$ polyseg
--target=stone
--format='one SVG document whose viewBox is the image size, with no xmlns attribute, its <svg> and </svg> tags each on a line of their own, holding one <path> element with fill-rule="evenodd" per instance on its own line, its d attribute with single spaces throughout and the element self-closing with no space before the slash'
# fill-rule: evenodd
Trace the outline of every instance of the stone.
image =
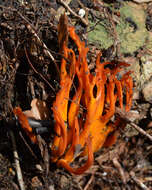
<svg viewBox="0 0 152 190">
<path fill-rule="evenodd" d="M 145 85 L 144 86 L 142 90 L 142 93 L 145 100 L 151 103 L 152 103 L 152 81 L 150 81 Z"/>
</svg>

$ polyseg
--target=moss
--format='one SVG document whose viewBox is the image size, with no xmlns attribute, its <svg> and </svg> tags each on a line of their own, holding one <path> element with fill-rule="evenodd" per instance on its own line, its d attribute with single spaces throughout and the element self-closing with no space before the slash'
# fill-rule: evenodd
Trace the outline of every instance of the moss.
<svg viewBox="0 0 152 190">
<path fill-rule="evenodd" d="M 88 33 L 88 39 L 89 43 L 92 43 L 102 49 L 106 49 L 112 45 L 114 41 L 111 36 L 109 32 L 106 29 L 103 23 L 101 24 L 97 24 L 94 28 L 94 23 L 90 21 L 90 30 L 92 30 L 92 31 Z"/>
<path fill-rule="evenodd" d="M 144 45 L 146 40 L 149 38 L 149 34 L 145 26 L 145 19 L 146 15 L 144 10 L 142 6 L 131 3 L 127 2 L 129 3 L 124 3 L 123 7 L 120 8 L 120 21 L 119 19 L 117 26 L 116 24 L 116 29 L 119 41 L 120 41 L 120 49 L 121 53 L 132 53 L 134 52 Z M 114 42 L 112 35 L 105 27 L 105 25 L 109 24 L 107 20 L 103 22 L 99 23 L 92 32 L 89 32 L 88 36 L 89 42 L 94 43 L 100 47 L 106 49 L 111 46 Z M 137 27 L 137 28 L 132 24 L 125 20 L 129 18 Z M 90 26 L 94 26 L 94 23 L 90 22 Z"/>
<path fill-rule="evenodd" d="M 126 53 L 132 53 L 137 50 L 142 46 L 143 46 L 145 42 L 148 37 L 148 31 L 146 30 L 145 23 L 145 13 L 141 6 L 132 4 L 131 3 L 126 5 L 120 9 L 121 18 L 120 21 L 120 25 L 117 25 L 117 30 L 121 44 L 121 52 Z M 126 18 L 128 18 L 132 20 L 135 24 L 137 28 L 136 30 L 133 25 L 132 25 L 128 22 L 126 22 Z"/>
</svg>

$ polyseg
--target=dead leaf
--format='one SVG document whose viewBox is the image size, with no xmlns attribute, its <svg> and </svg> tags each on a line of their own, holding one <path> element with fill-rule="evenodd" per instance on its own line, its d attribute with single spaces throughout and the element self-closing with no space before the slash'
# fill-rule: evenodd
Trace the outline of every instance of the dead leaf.
<svg viewBox="0 0 152 190">
<path fill-rule="evenodd" d="M 49 111 L 45 102 L 37 99 L 33 99 L 31 103 L 31 110 L 28 110 L 24 111 L 24 114 L 28 117 L 33 118 L 39 120 L 45 120 L 49 119 L 50 116 Z"/>
</svg>

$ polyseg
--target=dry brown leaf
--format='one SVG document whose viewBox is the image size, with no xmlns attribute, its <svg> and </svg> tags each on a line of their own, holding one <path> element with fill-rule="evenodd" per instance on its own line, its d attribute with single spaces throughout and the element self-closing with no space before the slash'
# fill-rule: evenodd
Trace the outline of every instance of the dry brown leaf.
<svg viewBox="0 0 152 190">
<path fill-rule="evenodd" d="M 49 111 L 45 102 L 41 100 L 37 99 L 33 99 L 31 103 L 31 110 L 28 110 L 24 111 L 24 114 L 28 117 L 40 120 L 45 120 L 49 119 L 50 113 L 49 115 Z"/>
</svg>

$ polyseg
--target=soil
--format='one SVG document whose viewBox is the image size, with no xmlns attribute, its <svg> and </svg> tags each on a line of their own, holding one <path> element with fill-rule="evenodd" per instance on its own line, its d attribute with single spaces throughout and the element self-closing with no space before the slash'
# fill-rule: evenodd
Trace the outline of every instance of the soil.
<svg viewBox="0 0 152 190">
<path fill-rule="evenodd" d="M 94 165 L 84 174 L 78 176 L 72 175 L 62 168 L 58 168 L 55 163 L 47 163 L 42 155 L 45 150 L 45 146 L 48 138 L 50 142 L 52 137 L 46 137 L 40 136 L 41 142 L 44 147 L 42 149 L 30 141 L 23 130 L 14 120 L 13 108 L 19 106 L 24 110 L 29 110 L 31 101 L 36 98 L 45 101 L 48 107 L 50 108 L 59 89 L 59 76 L 58 69 L 61 59 L 60 48 L 58 44 L 58 36 L 57 27 L 60 15 L 65 11 L 68 16 L 68 21 L 70 25 L 74 25 L 77 33 L 86 43 L 89 47 L 88 60 L 90 60 L 90 69 L 94 64 L 97 52 L 102 51 L 103 55 L 102 60 L 122 60 L 130 63 L 133 70 L 134 87 L 133 102 L 130 119 L 147 133 L 152 136 L 152 97 L 150 89 L 152 89 L 152 71 L 150 66 L 152 50 L 149 45 L 145 47 L 146 41 L 137 48 L 134 52 L 124 53 L 119 50 L 119 43 L 114 43 L 120 38 L 114 28 L 121 19 L 120 9 L 127 3 L 127 6 L 134 4 L 137 6 L 136 2 L 128 1 L 105 1 L 77 0 L 65 1 L 74 12 L 78 15 L 80 8 L 86 11 L 84 18 L 89 24 L 89 14 L 92 18 L 91 23 L 96 23 L 98 19 L 106 18 L 111 24 L 107 24 L 106 28 L 115 40 L 111 46 L 106 49 L 98 46 L 94 42 L 88 43 L 88 31 L 91 29 L 83 23 L 81 19 L 69 13 L 62 5 L 61 1 L 51 0 L 41 0 L 21 1 L 9 0 L 11 1 L 0 0 L 0 190 L 19 190 L 20 186 L 17 177 L 14 150 L 11 134 L 13 132 L 14 136 L 25 188 L 29 190 L 56 190 L 60 189 L 67 190 L 89 190 L 93 189 L 112 190 L 129 190 L 152 189 L 152 141 L 136 130 L 129 124 L 122 131 L 115 145 L 108 148 L 102 148 L 99 152 L 95 153 Z M 152 29 L 152 2 L 138 4 L 144 13 L 145 17 L 145 24 L 143 24 L 146 35 L 151 35 Z M 130 27 L 138 30 L 134 21 L 129 20 Z M 72 43 L 69 40 L 69 46 L 75 48 Z M 78 165 L 79 161 L 77 159 L 74 165 Z M 148 90 L 144 89 L 148 84 Z M 52 151 L 48 150 L 50 156 Z M 148 73 L 146 69 L 145 70 L 147 63 Z M 110 8 L 115 6 L 115 10 Z M 82 158 L 82 163 L 86 158 Z M 146 55 L 146 59 L 142 58 Z M 50 116 L 52 114 L 50 109 Z"/>
</svg>

